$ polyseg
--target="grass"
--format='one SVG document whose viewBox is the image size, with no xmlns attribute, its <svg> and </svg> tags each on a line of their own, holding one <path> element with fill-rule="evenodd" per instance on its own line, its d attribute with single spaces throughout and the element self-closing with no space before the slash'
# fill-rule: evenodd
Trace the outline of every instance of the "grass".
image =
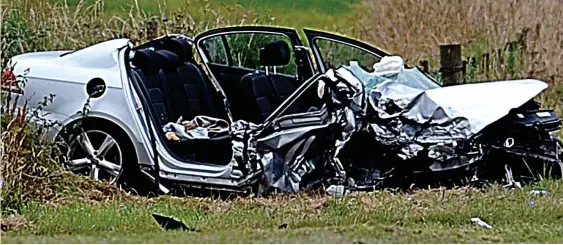
<svg viewBox="0 0 563 245">
<path fill-rule="evenodd" d="M 228 15 L 229 8 L 240 8 L 270 16 L 271 20 L 271 24 L 283 26 L 320 28 L 336 26 L 345 27 L 349 22 L 347 18 L 353 10 L 354 6 L 361 2 L 358 0 L 303 0 L 299 1 L 289 0 L 213 0 L 209 1 L 195 0 L 170 0 L 166 1 L 160 0 L 156 1 L 150 0 L 115 0 L 104 2 L 104 10 L 114 15 L 122 16 L 126 16 L 132 6 L 137 7 L 150 15 L 159 15 L 162 11 L 173 12 L 178 6 L 189 5 L 188 12 L 196 19 L 204 18 L 207 13 L 200 11 L 206 8 L 211 9 L 222 15 Z M 74 7 L 85 0 L 68 0 L 69 6 Z M 86 3 L 93 4 L 95 0 L 87 0 Z M 60 0 L 50 0 L 55 2 Z"/>
<path fill-rule="evenodd" d="M 563 243 L 563 182 L 545 181 L 533 187 L 509 190 L 496 186 L 484 191 L 468 188 L 450 190 L 440 189 L 415 191 L 409 194 L 380 191 L 341 198 L 302 194 L 298 196 L 276 196 L 268 198 L 239 198 L 229 201 L 206 198 L 184 198 L 162 197 L 154 199 L 133 198 L 129 199 L 115 199 L 104 202 L 73 202 L 62 205 L 30 205 L 22 212 L 29 222 L 24 228 L 2 234 L 2 241 L 8 243 L 28 243 L 43 242 L 50 243 L 69 242 L 74 243 L 89 242 L 128 243 L 218 243 L 351 243 L 355 242 L 414 243 Z M 151 216 L 152 212 L 175 217 L 198 232 L 162 231 Z M 474 217 L 479 217 L 493 226 L 491 230 L 480 228 L 469 220 Z M 533 188 L 549 190 L 549 196 L 530 196 L 529 191 Z M 287 229 L 279 229 L 280 224 L 287 224 Z M 530 206 L 529 201 L 535 201 L 535 206 Z"/>
</svg>

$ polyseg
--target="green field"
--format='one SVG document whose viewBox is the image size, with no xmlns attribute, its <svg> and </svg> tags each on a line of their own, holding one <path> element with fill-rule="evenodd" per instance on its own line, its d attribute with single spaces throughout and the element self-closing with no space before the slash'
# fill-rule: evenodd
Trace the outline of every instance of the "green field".
<svg viewBox="0 0 563 245">
<path fill-rule="evenodd" d="M 355 7 L 359 4 L 360 0 L 252 0 L 214 0 L 210 1 L 194 0 L 170 0 L 166 1 L 158 0 L 113 0 L 104 2 L 104 10 L 116 15 L 127 15 L 132 7 L 140 9 L 150 15 L 157 15 L 164 11 L 168 13 L 172 13 L 179 12 L 178 6 L 187 6 L 186 11 L 181 11 L 188 13 L 197 19 L 209 13 L 202 12 L 201 10 L 207 7 L 228 17 L 229 13 L 225 8 L 240 8 L 252 11 L 260 14 L 269 16 L 272 24 L 283 26 L 289 26 L 298 28 L 305 27 L 323 28 L 328 27 L 346 27 L 350 18 L 349 15 L 353 12 Z M 68 0 L 69 6 L 75 6 L 85 0 Z M 86 0 L 85 2 L 91 4 L 96 0 Z"/>
<path fill-rule="evenodd" d="M 317 196 L 277 196 L 266 198 L 240 198 L 229 201 L 206 198 L 181 198 L 163 197 L 155 199 L 132 198 L 111 200 L 103 202 L 73 202 L 62 205 L 31 205 L 23 211 L 30 224 L 20 230 L 1 234 L 3 243 L 33 243 L 37 242 L 56 243 L 64 242 L 83 243 L 275 243 L 351 243 L 359 242 L 370 243 L 563 243 L 563 186 L 561 182 L 544 181 L 534 188 L 549 190 L 549 195 L 540 197 L 529 195 L 531 187 L 523 190 L 494 187 L 484 191 L 468 188 L 453 190 L 426 190 L 395 194 L 386 191 L 362 194 L 358 196 L 341 198 Z M 196 232 L 172 231 L 162 231 L 151 216 L 152 212 L 172 216 L 183 221 L 188 227 L 196 229 Z M 471 222 L 472 217 L 478 217 L 492 225 L 493 229 L 484 229 Z M 287 224 L 286 230 L 278 227 L 283 224 Z M 536 205 L 529 205 L 532 200 Z"/>
</svg>

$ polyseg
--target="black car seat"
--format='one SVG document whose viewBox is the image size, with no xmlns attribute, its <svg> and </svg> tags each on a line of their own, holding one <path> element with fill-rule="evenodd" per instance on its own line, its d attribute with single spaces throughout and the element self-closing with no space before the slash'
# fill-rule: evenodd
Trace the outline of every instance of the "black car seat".
<svg viewBox="0 0 563 245">
<path fill-rule="evenodd" d="M 167 79 L 174 93 L 172 93 L 174 98 L 182 97 L 185 99 L 173 99 L 184 103 L 173 104 L 173 108 L 180 113 L 184 120 L 189 120 L 198 115 L 203 115 L 222 118 L 224 109 L 219 109 L 215 100 L 214 101 L 216 91 L 213 91 L 209 84 L 210 81 L 199 65 L 195 61 L 193 56 L 192 47 L 188 41 L 180 38 L 170 38 L 165 41 L 164 49 L 170 51 L 163 56 L 168 57 L 174 60 L 179 59 L 177 66 L 177 73 L 169 79 Z M 172 58 L 171 52 L 177 56 Z M 164 53 L 167 51 L 163 50 L 158 52 Z"/>
<path fill-rule="evenodd" d="M 194 62 L 191 46 L 186 40 L 175 38 L 166 40 L 164 49 L 157 51 L 157 55 L 162 65 L 164 74 L 167 83 L 170 88 L 170 98 L 172 113 L 175 122 L 180 115 L 185 120 L 190 120 L 199 115 L 204 115 L 218 118 L 219 114 L 212 97 L 214 91 L 211 91 L 208 86 L 206 76 L 198 65 Z M 229 137 L 216 139 L 193 139 L 174 144 L 170 141 L 169 147 L 178 155 L 186 160 L 193 160 L 199 162 L 222 164 L 226 164 L 230 161 L 232 154 L 232 144 Z"/>
<path fill-rule="evenodd" d="M 157 114 L 158 119 L 160 124 L 163 125 L 169 122 L 170 110 L 169 112 L 170 104 L 167 97 L 168 89 L 166 85 L 165 79 L 161 71 L 161 65 L 155 52 L 149 49 L 137 50 L 132 60 L 132 64 L 136 67 L 133 70 L 133 75 L 137 78 L 141 80 L 148 93 L 149 98 L 152 105 Z"/>
<path fill-rule="evenodd" d="M 168 94 L 169 98 L 170 106 L 170 119 L 173 121 L 177 121 L 180 116 L 186 117 L 186 112 L 190 110 L 194 103 L 189 103 L 189 98 L 185 95 L 183 83 L 184 79 L 178 71 L 178 67 L 180 66 L 181 62 L 179 57 L 175 54 L 169 51 L 165 50 L 160 50 L 156 52 L 162 66 L 162 71 L 164 76 L 166 80 L 167 85 L 170 90 Z M 185 120 L 189 120 L 191 118 L 185 118 Z M 198 104 L 194 105 L 198 107 Z"/>
<path fill-rule="evenodd" d="M 242 119 L 257 124 L 262 123 L 273 111 L 276 107 L 275 98 L 276 96 L 274 90 L 265 73 L 261 72 L 252 73 L 245 75 L 241 80 L 241 107 L 243 107 L 241 114 Z"/>
<path fill-rule="evenodd" d="M 267 74 L 262 71 L 246 74 L 241 80 L 241 85 L 242 103 L 245 109 L 241 116 L 243 120 L 255 123 L 261 123 L 286 99 L 296 90 L 297 86 L 295 85 L 296 81 L 283 75 L 273 74 Z M 290 49 L 287 43 L 281 40 L 277 40 L 260 49 L 260 64 L 263 66 L 284 66 L 289 63 L 291 56 Z M 300 111 L 299 103 L 294 103 L 288 110 L 289 113 L 295 113 Z"/>
<path fill-rule="evenodd" d="M 291 56 L 290 48 L 286 42 L 281 40 L 277 40 L 260 49 L 260 63 L 264 66 L 285 66 L 289 64 Z M 285 75 L 273 73 L 268 73 L 267 76 L 276 94 L 275 99 L 276 108 L 292 94 L 297 88 L 297 82 L 295 78 L 292 78 Z M 287 113 L 295 113 L 300 112 L 301 107 L 299 102 L 291 105 L 288 109 Z"/>
</svg>

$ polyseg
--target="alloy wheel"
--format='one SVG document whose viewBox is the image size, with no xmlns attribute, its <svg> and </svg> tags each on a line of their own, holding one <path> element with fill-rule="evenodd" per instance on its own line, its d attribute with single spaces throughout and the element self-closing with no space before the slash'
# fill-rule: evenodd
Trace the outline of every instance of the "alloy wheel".
<svg viewBox="0 0 563 245">
<path fill-rule="evenodd" d="M 106 132 L 98 130 L 88 130 L 79 135 L 71 142 L 67 156 L 66 167 L 75 174 L 80 174 L 85 175 L 97 180 L 107 180 L 111 183 L 115 183 L 118 178 L 121 171 L 123 156 L 121 148 L 116 139 Z"/>
</svg>

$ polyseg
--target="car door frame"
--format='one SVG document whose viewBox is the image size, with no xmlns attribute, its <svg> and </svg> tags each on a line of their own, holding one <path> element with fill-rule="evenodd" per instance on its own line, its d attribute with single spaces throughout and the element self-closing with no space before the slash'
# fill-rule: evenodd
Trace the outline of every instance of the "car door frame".
<svg viewBox="0 0 563 245">
<path fill-rule="evenodd" d="M 360 49 L 378 57 L 381 58 L 385 56 L 389 56 L 390 54 L 372 45 L 356 40 L 340 35 L 309 29 L 304 29 L 303 31 L 306 37 L 310 47 L 314 55 L 317 66 L 317 70 L 323 73 L 327 71 L 324 59 L 321 54 L 319 48 L 315 42 L 317 39 L 321 39 L 335 42 L 339 43 Z"/>
<path fill-rule="evenodd" d="M 307 74 L 300 74 L 299 65 L 297 61 L 296 75 L 298 79 L 300 78 L 304 81 L 312 77 L 316 73 L 310 56 L 308 52 L 308 48 L 304 46 L 296 30 L 287 28 L 263 26 L 235 26 L 233 27 L 227 27 L 214 29 L 201 33 L 194 38 L 194 44 L 198 54 L 207 72 L 211 78 L 211 81 L 224 98 L 224 102 L 231 123 L 234 121 L 231 112 L 230 106 L 225 93 L 209 66 L 210 62 L 202 46 L 202 42 L 207 39 L 217 36 L 223 36 L 229 34 L 249 34 L 256 33 L 280 35 L 286 36 L 291 42 L 293 51 L 295 55 L 295 59 L 304 58 L 303 62 L 310 72 Z M 227 45 L 225 39 L 222 39 L 223 45 Z M 226 49 L 225 52 L 229 52 Z"/>
<path fill-rule="evenodd" d="M 156 120 L 156 112 L 153 107 L 149 103 L 150 99 L 146 89 L 142 83 L 132 76 L 130 64 L 126 62 L 120 62 L 122 72 L 128 76 L 122 76 L 122 81 L 131 112 L 134 116 L 138 128 L 143 136 L 144 146 L 151 163 L 146 165 L 148 167 L 152 166 L 154 171 L 149 177 L 153 180 L 158 183 L 161 178 L 188 186 L 198 186 L 204 188 L 213 188 L 221 190 L 237 191 L 247 180 L 254 176 L 243 176 L 240 170 L 233 168 L 236 164 L 234 156 L 228 164 L 217 164 L 182 160 L 176 157 L 165 144 L 166 139 L 162 133 L 159 124 Z M 138 48 L 130 44 L 128 48 L 124 50 L 124 57 L 129 57 L 131 51 Z M 168 36 L 186 37 L 179 34 L 167 35 Z M 167 188 L 159 185 L 160 190 Z M 162 37 L 151 40 L 154 41 Z"/>
</svg>

